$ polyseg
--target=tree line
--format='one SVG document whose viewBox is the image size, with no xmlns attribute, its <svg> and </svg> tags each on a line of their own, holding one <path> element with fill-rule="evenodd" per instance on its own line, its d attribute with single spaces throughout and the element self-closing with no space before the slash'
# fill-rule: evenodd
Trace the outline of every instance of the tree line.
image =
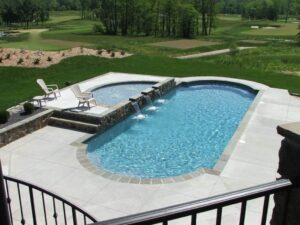
<svg viewBox="0 0 300 225">
<path fill-rule="evenodd" d="M 137 35 L 155 35 L 153 36 L 184 37 L 189 38 L 201 34 L 206 35 L 210 34 L 215 24 L 215 18 L 216 12 L 215 8 L 216 4 L 216 0 L 103 0 L 99 1 L 95 0 L 85 0 L 82 5 L 81 9 L 83 18 L 99 19 L 103 24 L 104 32 L 108 34 Z"/>
<path fill-rule="evenodd" d="M 0 22 L 9 25 L 16 23 L 24 24 L 28 27 L 30 23 L 38 23 L 46 21 L 49 17 L 49 10 L 80 10 L 82 19 L 89 19 L 101 21 L 95 28 L 95 31 L 115 35 L 148 35 L 174 37 L 184 37 L 188 38 L 200 35 L 210 35 L 213 29 L 216 25 L 215 20 L 216 13 L 235 14 L 241 14 L 243 18 L 250 19 L 265 19 L 276 20 L 281 15 L 285 15 L 286 21 L 291 14 L 296 15 L 300 15 L 300 0 L 0 0 Z"/>
<path fill-rule="evenodd" d="M 97 27 L 106 34 L 139 35 L 152 35 L 156 36 L 183 37 L 189 38 L 201 34 L 206 35 L 210 34 L 215 24 L 215 18 L 216 12 L 215 8 L 217 0 L 49 0 L 1 0 L 0 5 L 0 13 L 3 23 L 9 25 L 13 23 L 23 23 L 27 26 L 33 22 L 37 23 L 42 22 L 48 19 L 50 10 L 81 10 L 82 19 L 87 19 L 100 20 L 104 27 Z"/>
<path fill-rule="evenodd" d="M 23 23 L 28 27 L 30 23 L 37 23 L 46 21 L 49 17 L 49 11 L 53 8 L 55 4 L 55 0 L 0 0 L 0 14 L 1 18 L 0 21 L 8 26 L 14 23 Z"/>
<path fill-rule="evenodd" d="M 300 0 L 219 0 L 217 7 L 219 13 L 228 14 L 240 14 L 245 19 L 263 19 L 276 20 L 282 15 L 287 22 L 290 15 L 293 15 L 299 17 L 300 15 Z"/>
</svg>

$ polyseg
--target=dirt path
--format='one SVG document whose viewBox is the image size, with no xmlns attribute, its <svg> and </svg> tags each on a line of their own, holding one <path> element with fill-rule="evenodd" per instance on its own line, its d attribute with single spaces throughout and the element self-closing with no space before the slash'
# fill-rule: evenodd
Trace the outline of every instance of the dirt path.
<svg viewBox="0 0 300 225">
<path fill-rule="evenodd" d="M 228 53 L 230 52 L 230 49 L 222 49 L 220 50 L 211 51 L 207 52 L 199 53 L 195 54 L 187 55 L 176 57 L 174 58 L 181 59 L 186 59 L 199 58 L 203 57 L 210 56 L 218 55 Z M 238 50 L 242 50 L 255 48 L 257 47 L 238 47 Z"/>
</svg>

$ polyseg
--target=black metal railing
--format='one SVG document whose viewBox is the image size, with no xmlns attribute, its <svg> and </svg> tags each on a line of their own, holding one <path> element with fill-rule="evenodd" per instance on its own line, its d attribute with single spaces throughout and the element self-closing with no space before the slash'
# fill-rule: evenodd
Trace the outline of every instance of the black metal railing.
<svg viewBox="0 0 300 225">
<path fill-rule="evenodd" d="M 76 225 L 87 224 L 96 222 L 95 218 L 83 210 L 61 197 L 49 191 L 27 182 L 8 176 L 4 176 L 4 183 L 10 219 L 11 224 L 23 224 L 21 225 L 29 224 L 38 225 L 45 224 L 66 225 L 70 224 Z"/>
<path fill-rule="evenodd" d="M 186 203 L 147 212 L 125 217 L 95 223 L 92 225 L 144 225 L 162 223 L 163 225 L 167 225 L 169 221 L 182 218 L 189 217 L 191 225 L 197 225 L 197 215 L 204 212 L 216 210 L 215 221 L 215 225 L 221 225 L 223 208 L 236 204 L 241 204 L 239 219 L 239 224 L 244 225 L 248 201 L 260 198 L 264 198 L 260 224 L 265 225 L 267 221 L 268 210 L 269 206 L 269 200 L 271 195 L 277 193 L 282 192 L 286 193 L 284 214 L 282 218 L 281 224 L 286 225 L 286 214 L 289 197 L 288 197 L 293 185 L 290 180 L 283 179 L 277 181 L 233 192 Z"/>
</svg>

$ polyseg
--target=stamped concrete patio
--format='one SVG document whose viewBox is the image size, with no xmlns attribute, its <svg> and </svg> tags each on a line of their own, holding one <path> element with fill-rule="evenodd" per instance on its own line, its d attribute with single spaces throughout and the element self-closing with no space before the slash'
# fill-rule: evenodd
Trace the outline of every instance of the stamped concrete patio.
<svg viewBox="0 0 300 225">
<path fill-rule="evenodd" d="M 105 220 L 190 201 L 268 182 L 275 180 L 278 161 L 278 153 L 282 137 L 276 133 L 276 127 L 281 124 L 300 120 L 300 99 L 292 96 L 285 90 L 270 88 L 254 82 L 225 78 L 207 77 L 194 77 L 192 78 L 177 79 L 177 82 L 197 80 L 226 80 L 239 82 L 261 90 L 261 95 L 253 112 L 237 141 L 231 145 L 232 153 L 220 175 L 205 174 L 187 181 L 167 184 L 129 184 L 107 179 L 89 172 L 79 163 L 76 156 L 77 148 L 73 143 L 87 134 L 58 128 L 48 126 L 24 137 L 0 149 L 0 155 L 3 165 L 4 173 L 39 185 L 56 193 L 77 204 L 100 220 Z M 247 206 L 246 225 L 259 224 L 263 200 L 250 201 Z M 222 224 L 238 224 L 240 204 L 224 208 Z M 134 79 L 151 79 L 159 81 L 166 78 L 150 76 L 139 76 L 112 74 L 110 76 L 115 77 L 115 81 Z M 215 224 L 214 218 L 216 211 L 199 215 L 198 220 L 203 224 Z M 171 223 L 184 225 L 191 218 L 185 218 Z M 102 82 L 112 82 L 109 76 L 97 77 Z M 81 87 L 85 90 L 91 87 L 86 83 L 81 83 Z M 62 101 L 57 100 L 56 106 L 66 104 Z M 65 89 L 65 97 L 69 95 Z M 70 105 L 74 104 L 73 100 L 70 100 Z M 48 104 L 55 105 L 54 101 Z M 90 84 L 95 84 L 93 79 Z M 15 206 L 16 211 L 20 210 Z"/>
</svg>

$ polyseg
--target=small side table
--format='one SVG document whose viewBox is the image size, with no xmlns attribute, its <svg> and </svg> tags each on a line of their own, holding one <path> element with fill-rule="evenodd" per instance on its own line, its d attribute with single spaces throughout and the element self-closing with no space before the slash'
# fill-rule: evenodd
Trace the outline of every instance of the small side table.
<svg viewBox="0 0 300 225">
<path fill-rule="evenodd" d="M 42 102 L 43 104 L 43 101 L 46 106 L 46 101 L 44 96 L 37 96 L 31 99 L 33 100 L 31 100 L 33 103 L 36 102 L 39 108 L 40 106 L 40 109 L 43 105 Z"/>
</svg>

